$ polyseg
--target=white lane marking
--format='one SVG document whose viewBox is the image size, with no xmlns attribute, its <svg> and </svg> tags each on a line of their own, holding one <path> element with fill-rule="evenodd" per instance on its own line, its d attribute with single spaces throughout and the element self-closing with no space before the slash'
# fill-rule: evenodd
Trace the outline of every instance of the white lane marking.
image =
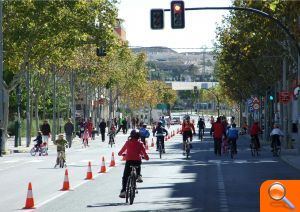
<svg viewBox="0 0 300 212">
<path fill-rule="evenodd" d="M 13 163 L 21 161 L 19 160 L 10 160 L 6 161 L 1 162 L 3 163 Z"/>
<path fill-rule="evenodd" d="M 45 161 L 43 160 L 33 160 L 25 162 L 26 163 L 37 163 Z"/>
<path fill-rule="evenodd" d="M 223 176 L 222 172 L 221 165 L 220 161 L 215 161 L 217 165 L 217 172 L 218 184 L 219 202 L 219 207 L 220 211 L 224 212 L 228 212 L 229 211 L 227 198 L 226 195 L 226 191 Z"/>
<path fill-rule="evenodd" d="M 60 191 L 63 193 L 60 193 L 50 198 L 49 199 L 37 204 L 35 207 L 35 208 L 39 208 L 56 199 L 70 192 L 68 191 Z M 91 181 L 89 180 L 85 180 L 83 181 L 72 187 L 71 186 L 71 191 L 77 188 L 82 185 L 83 185 Z M 98 172 L 95 174 L 93 174 L 93 179 L 95 179 L 100 176 L 103 175 L 105 175 L 105 173 L 98 173 Z M 107 167 L 107 172 L 110 172 L 108 171 L 114 167 Z M 116 165 L 117 167 L 117 164 Z"/>
</svg>

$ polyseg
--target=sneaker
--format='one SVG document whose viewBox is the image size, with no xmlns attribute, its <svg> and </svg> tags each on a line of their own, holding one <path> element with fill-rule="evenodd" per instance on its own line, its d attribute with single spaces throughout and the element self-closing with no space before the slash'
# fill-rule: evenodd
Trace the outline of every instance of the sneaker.
<svg viewBox="0 0 300 212">
<path fill-rule="evenodd" d="M 162 150 L 163 153 L 166 153 L 165 150 Z"/>
<path fill-rule="evenodd" d="M 184 150 L 183 155 L 184 157 L 186 153 L 186 152 Z"/>
<path fill-rule="evenodd" d="M 125 198 L 126 194 L 125 191 L 121 191 L 119 195 L 120 198 Z"/>
<path fill-rule="evenodd" d="M 140 174 L 137 178 L 136 182 L 141 183 L 143 182 L 142 177 Z"/>
<path fill-rule="evenodd" d="M 155 150 L 158 151 L 158 149 Z"/>
<path fill-rule="evenodd" d="M 58 165 L 59 164 L 55 164 L 54 168 L 56 168 Z"/>
</svg>

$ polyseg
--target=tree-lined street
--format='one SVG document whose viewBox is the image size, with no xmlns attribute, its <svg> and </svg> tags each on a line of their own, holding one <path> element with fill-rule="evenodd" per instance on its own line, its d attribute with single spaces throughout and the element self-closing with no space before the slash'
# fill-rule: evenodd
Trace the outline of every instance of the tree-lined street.
<svg viewBox="0 0 300 212">
<path fill-rule="evenodd" d="M 83 211 L 87 210 L 98 211 L 152 211 L 159 210 L 164 211 L 175 210 L 198 211 L 240 211 L 242 207 L 244 211 L 259 211 L 259 187 L 264 180 L 271 179 L 298 179 L 300 176 L 298 171 L 279 159 L 273 158 L 268 147 L 263 150 L 260 157 L 253 158 L 250 153 L 248 136 L 242 136 L 238 143 L 238 156 L 233 161 L 227 154 L 217 158 L 213 152 L 213 143 L 207 129 L 204 137 L 204 141 L 200 142 L 197 138 L 193 143 L 191 158 L 187 160 L 182 154 L 182 135 L 178 134 L 166 143 L 166 152 L 161 160 L 155 149 L 151 147 L 149 152 L 150 160 L 143 162 L 142 173 L 144 182 L 138 185 L 138 192 L 135 202 L 132 206 L 125 204 L 125 200 L 118 197 L 120 189 L 124 163 L 118 155 L 116 159 L 117 167 L 108 168 L 108 173 L 99 174 L 101 157 L 105 157 L 107 167 L 109 164 L 112 150 L 116 154 L 128 135 L 118 135 L 115 147 L 111 148 L 105 143 L 101 143 L 98 136 L 88 149 L 83 149 L 80 143 L 75 144 L 74 148 L 67 151 L 68 167 L 71 191 L 60 191 L 63 183 L 64 169 L 53 169 L 55 158 L 55 152 L 50 150 L 49 157 L 28 157 L 28 153 L 21 153 L 17 156 L 7 157 L 1 163 L 1 181 L 3 185 L 0 191 L 7 194 L 1 201 L 1 208 L 7 209 L 7 211 L 18 210 L 23 207 L 26 195 L 28 181 L 33 183 L 33 193 L 38 211 Z M 88 161 L 91 161 L 94 180 L 90 181 L 84 179 L 86 175 Z M 10 192 L 14 190 L 19 192 Z"/>
</svg>

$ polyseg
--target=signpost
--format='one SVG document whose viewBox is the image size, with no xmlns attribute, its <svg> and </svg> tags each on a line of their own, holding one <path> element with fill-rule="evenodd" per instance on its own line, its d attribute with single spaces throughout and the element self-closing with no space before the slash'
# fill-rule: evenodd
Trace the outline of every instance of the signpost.
<svg viewBox="0 0 300 212">
<path fill-rule="evenodd" d="M 287 91 L 281 91 L 283 92 L 279 92 L 279 102 L 285 104 L 289 103 L 289 102 L 291 99 L 291 93 Z"/>
</svg>

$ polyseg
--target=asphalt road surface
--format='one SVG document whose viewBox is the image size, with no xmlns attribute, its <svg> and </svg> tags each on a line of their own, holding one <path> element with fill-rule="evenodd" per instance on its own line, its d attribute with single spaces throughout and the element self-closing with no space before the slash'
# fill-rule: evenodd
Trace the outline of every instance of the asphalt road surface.
<svg viewBox="0 0 300 212">
<path fill-rule="evenodd" d="M 207 131 L 203 143 L 196 138 L 193 142 L 193 147 L 190 159 L 186 159 L 182 154 L 182 136 L 178 134 L 166 143 L 166 152 L 161 160 L 154 148 L 149 149 L 150 161 L 144 161 L 142 167 L 143 183 L 138 184 L 138 192 L 133 205 L 125 204 L 125 200 L 118 197 L 121 187 L 121 180 L 125 163 L 120 161 L 120 157 L 116 156 L 117 167 L 109 168 L 108 173 L 100 174 L 96 173 L 100 170 L 101 157 L 105 156 L 107 166 L 110 160 L 112 150 L 116 154 L 124 142 L 128 135 L 118 135 L 117 145 L 111 149 L 106 143 L 102 143 L 99 138 L 92 142 L 90 147 L 84 150 L 79 143 L 67 152 L 68 167 L 71 191 L 58 191 L 62 187 L 65 169 L 53 168 L 56 153 L 53 149 L 47 157 L 31 157 L 27 154 L 20 154 L 5 158 L 0 160 L 0 178 L 1 186 L 0 211 L 19 211 L 25 203 L 28 182 L 32 182 L 34 199 L 36 204 L 36 211 L 46 212 L 59 211 L 174 211 L 219 211 L 223 212 L 228 211 L 247 212 L 259 211 L 259 189 L 262 182 L 269 179 L 300 179 L 300 173 L 296 170 L 277 158 L 273 158 L 269 150 L 263 150 L 258 158 L 253 158 L 250 153 L 248 136 L 241 137 L 238 142 L 238 156 L 233 160 L 227 155 L 215 156 L 213 150 L 213 143 Z M 86 175 L 88 161 L 92 161 L 92 169 L 94 176 L 94 180 L 88 181 L 84 179 Z"/>
</svg>

